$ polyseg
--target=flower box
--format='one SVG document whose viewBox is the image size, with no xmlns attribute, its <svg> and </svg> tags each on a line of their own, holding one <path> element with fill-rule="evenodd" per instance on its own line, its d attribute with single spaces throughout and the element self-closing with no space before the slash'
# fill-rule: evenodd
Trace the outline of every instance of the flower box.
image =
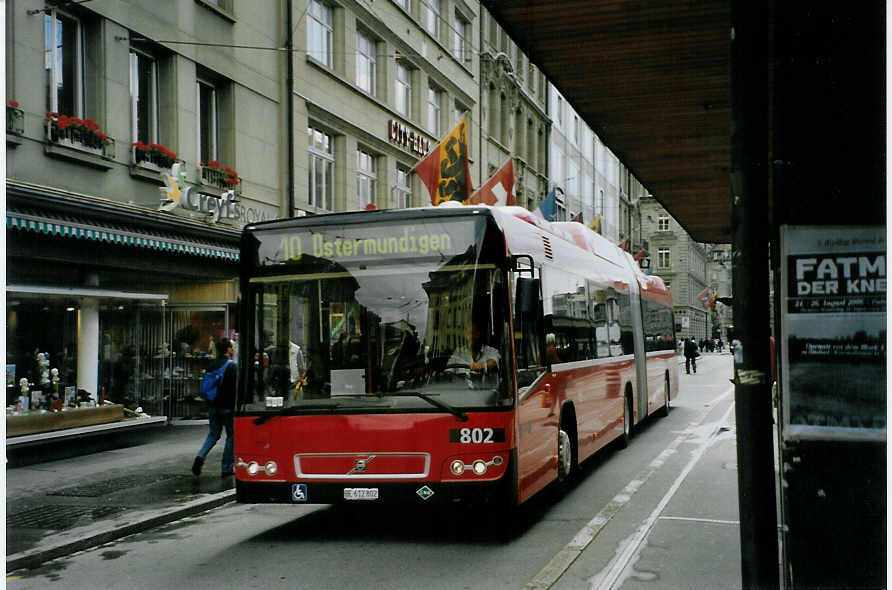
<svg viewBox="0 0 892 590">
<path fill-rule="evenodd" d="M 199 167 L 200 177 L 202 184 L 213 186 L 225 191 L 234 190 L 237 194 L 241 194 L 241 180 L 236 171 L 228 166 L 222 166 L 215 159 L 207 163 L 201 163 Z"/>
<path fill-rule="evenodd" d="M 9 101 L 6 107 L 6 130 L 8 134 L 20 136 L 24 133 L 24 110 L 19 108 L 18 104 L 13 101 Z"/>
<path fill-rule="evenodd" d="M 48 113 L 45 120 L 46 138 L 49 143 L 80 151 L 97 155 L 107 159 L 114 159 L 115 149 L 115 140 L 102 132 L 91 118 L 83 120 L 56 113 Z"/>
<path fill-rule="evenodd" d="M 169 150 L 162 145 L 154 143 L 145 144 L 139 141 L 131 144 L 131 162 L 138 167 L 155 172 L 168 171 L 178 161 L 177 154 Z"/>
</svg>

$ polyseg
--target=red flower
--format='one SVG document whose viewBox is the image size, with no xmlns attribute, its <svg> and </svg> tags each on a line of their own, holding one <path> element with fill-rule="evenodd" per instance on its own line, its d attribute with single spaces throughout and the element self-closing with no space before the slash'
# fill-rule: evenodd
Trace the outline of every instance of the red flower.
<svg viewBox="0 0 892 590">
<path fill-rule="evenodd" d="M 88 118 L 82 121 L 82 122 L 88 131 L 94 131 L 98 130 L 98 126 L 93 119 L 88 117 Z"/>
<path fill-rule="evenodd" d="M 149 148 L 145 144 L 140 141 L 139 141 L 132 143 L 132 147 L 134 147 L 139 151 L 143 152 L 147 152 Z"/>
<path fill-rule="evenodd" d="M 208 164 L 208 166 L 215 169 L 219 169 L 220 167 L 220 165 L 218 161 L 216 160 L 211 160 Z"/>
<path fill-rule="evenodd" d="M 56 119 L 58 128 L 60 131 L 66 129 L 68 126 L 73 124 L 73 120 L 66 115 L 59 115 Z"/>
<path fill-rule="evenodd" d="M 12 99 L 8 99 L 7 104 L 12 107 L 15 108 L 19 108 L 20 105 L 19 104 L 16 100 Z"/>
</svg>

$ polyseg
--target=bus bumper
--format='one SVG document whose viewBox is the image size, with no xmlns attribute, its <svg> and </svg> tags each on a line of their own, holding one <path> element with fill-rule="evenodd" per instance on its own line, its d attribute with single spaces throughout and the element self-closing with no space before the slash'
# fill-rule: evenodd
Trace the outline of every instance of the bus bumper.
<svg viewBox="0 0 892 590">
<path fill-rule="evenodd" d="M 471 481 L 441 482 L 343 482 L 339 483 L 236 481 L 236 501 L 243 503 L 328 504 L 362 504 L 406 505 L 481 504 L 515 505 L 517 501 L 516 486 L 516 455 L 513 451 L 508 467 L 502 477 L 496 481 L 476 482 Z M 378 490 L 375 492 L 358 492 L 354 490 Z"/>
</svg>

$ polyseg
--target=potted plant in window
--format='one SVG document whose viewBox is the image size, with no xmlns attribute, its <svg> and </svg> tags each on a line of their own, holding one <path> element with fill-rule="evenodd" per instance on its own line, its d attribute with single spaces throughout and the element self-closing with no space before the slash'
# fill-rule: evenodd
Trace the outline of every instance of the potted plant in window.
<svg viewBox="0 0 892 590">
<path fill-rule="evenodd" d="M 7 99 L 6 118 L 6 129 L 8 134 L 20 136 L 24 131 L 24 111 L 16 100 L 12 99 Z"/>
<path fill-rule="evenodd" d="M 47 140 L 54 143 L 108 158 L 114 158 L 114 139 L 106 135 L 98 126 L 92 118 L 82 119 L 54 112 L 48 112 L 45 119 Z"/>
</svg>

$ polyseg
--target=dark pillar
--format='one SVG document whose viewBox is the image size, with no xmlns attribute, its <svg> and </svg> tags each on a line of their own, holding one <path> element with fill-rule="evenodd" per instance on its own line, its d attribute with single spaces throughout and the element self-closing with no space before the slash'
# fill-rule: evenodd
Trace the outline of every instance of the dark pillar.
<svg viewBox="0 0 892 590">
<path fill-rule="evenodd" d="M 886 2 L 859 2 L 844 4 L 774 0 L 773 148 L 774 225 L 830 226 L 886 225 L 887 195 L 886 160 Z M 794 439 L 788 437 L 782 421 L 782 443 L 785 574 L 789 589 L 887 588 L 887 452 L 885 440 L 860 440 L 854 437 Z M 868 373 L 855 366 L 847 376 L 853 380 L 866 380 Z M 840 408 L 854 407 L 861 401 L 840 395 Z M 782 357 L 787 343 L 779 332 L 778 349 Z M 796 395 L 808 395 L 799 382 Z M 781 400 L 792 394 L 781 389 Z M 786 263 L 778 259 L 776 269 Z M 876 416 L 886 421 L 885 412 Z"/>
<path fill-rule="evenodd" d="M 771 383 L 769 377 L 769 339 L 770 335 L 769 264 L 770 216 L 769 131 L 769 58 L 770 52 L 769 11 L 767 2 L 736 0 L 732 5 L 732 202 L 735 338 L 741 343 L 735 351 L 735 390 L 741 551 L 743 589 L 779 588 L 779 565 L 772 415 Z"/>
</svg>

